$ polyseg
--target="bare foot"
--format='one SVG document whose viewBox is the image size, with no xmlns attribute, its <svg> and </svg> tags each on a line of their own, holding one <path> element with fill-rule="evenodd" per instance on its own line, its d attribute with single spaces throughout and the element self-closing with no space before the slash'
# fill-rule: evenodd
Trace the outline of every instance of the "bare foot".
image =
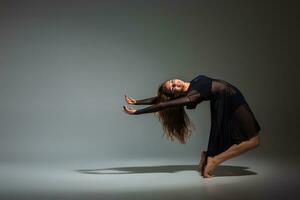
<svg viewBox="0 0 300 200">
<path fill-rule="evenodd" d="M 202 151 L 201 154 L 201 159 L 198 165 L 199 168 L 201 172 L 202 177 L 203 175 L 203 170 L 205 162 L 206 156 L 206 151 Z"/>
<path fill-rule="evenodd" d="M 208 157 L 207 159 L 207 163 L 204 167 L 204 171 L 203 174 L 204 178 L 209 178 L 213 177 L 211 173 L 212 173 L 214 169 L 218 166 L 218 162 L 212 157 Z"/>
</svg>

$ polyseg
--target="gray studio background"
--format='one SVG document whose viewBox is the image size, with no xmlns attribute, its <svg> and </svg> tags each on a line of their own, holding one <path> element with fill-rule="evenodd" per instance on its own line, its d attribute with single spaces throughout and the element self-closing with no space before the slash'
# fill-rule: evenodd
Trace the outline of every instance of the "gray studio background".
<svg viewBox="0 0 300 200">
<path fill-rule="evenodd" d="M 195 110 L 186 110 L 197 129 L 185 146 L 162 137 L 163 131 L 157 118 L 152 114 L 133 116 L 125 114 L 122 110 L 125 94 L 138 99 L 154 96 L 159 84 L 166 79 L 177 78 L 188 81 L 200 74 L 229 81 L 240 89 L 246 98 L 262 128 L 260 147 L 246 155 L 251 156 L 280 156 L 293 158 L 299 150 L 296 141 L 300 139 L 297 123 L 299 115 L 299 100 L 296 67 L 294 60 L 296 44 L 296 7 L 289 3 L 270 1 L 103 1 L 0 1 L 0 161 L 56 161 L 90 159 L 96 160 L 154 158 L 194 157 L 195 161 L 200 155 L 200 151 L 206 149 L 210 130 L 210 117 L 209 102 L 200 103 Z"/>
</svg>

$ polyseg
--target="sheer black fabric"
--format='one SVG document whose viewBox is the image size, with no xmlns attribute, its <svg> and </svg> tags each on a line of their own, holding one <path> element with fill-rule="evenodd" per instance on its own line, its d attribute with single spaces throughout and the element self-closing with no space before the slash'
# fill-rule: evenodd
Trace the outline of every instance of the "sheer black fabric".
<svg viewBox="0 0 300 200">
<path fill-rule="evenodd" d="M 149 105 L 157 103 L 157 96 L 153 97 L 152 97 L 144 99 L 136 100 L 136 101 L 135 105 Z"/>
<path fill-rule="evenodd" d="M 214 156 L 219 154 L 226 150 L 234 144 L 238 144 L 251 138 L 257 135 L 261 129 L 261 128 L 254 115 L 249 105 L 240 90 L 231 84 L 223 80 L 217 79 L 212 79 L 212 85 L 211 89 L 212 97 L 210 102 L 211 116 L 211 127 L 208 146 L 207 151 L 207 156 Z"/>
<path fill-rule="evenodd" d="M 185 96 L 179 97 L 176 98 L 165 102 L 160 102 L 151 106 L 141 109 L 137 110 L 134 114 L 139 115 L 137 114 L 142 114 L 155 112 L 174 106 L 182 106 L 191 105 L 197 102 L 199 102 L 201 101 L 201 97 L 200 93 L 190 93 Z"/>
<path fill-rule="evenodd" d="M 198 104 L 203 101 L 210 101 L 211 121 L 211 126 L 207 150 L 207 156 L 214 156 L 221 153 L 234 144 L 238 144 L 258 134 L 261 128 L 245 98 L 238 88 L 223 80 L 208 77 L 204 75 L 199 75 L 191 80 L 186 96 L 179 97 L 170 101 L 157 103 L 153 105 L 136 111 L 135 114 L 141 114 L 155 112 L 174 106 L 184 106 L 188 109 L 195 109 Z M 153 97 L 143 101 L 139 101 L 139 103 L 147 103 L 151 104 L 155 102 L 155 97 Z"/>
</svg>

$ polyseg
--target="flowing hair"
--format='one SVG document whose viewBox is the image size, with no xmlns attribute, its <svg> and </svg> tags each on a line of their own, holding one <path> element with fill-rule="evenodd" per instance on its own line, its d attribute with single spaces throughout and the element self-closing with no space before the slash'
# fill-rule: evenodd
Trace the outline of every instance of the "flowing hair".
<svg viewBox="0 0 300 200">
<path fill-rule="evenodd" d="M 164 131 L 164 135 L 166 135 L 173 142 L 175 137 L 181 144 L 185 144 L 192 133 L 192 129 L 196 128 L 195 127 L 193 123 L 189 118 L 186 112 L 185 111 L 184 106 L 175 106 L 173 107 L 169 107 L 155 113 L 153 114 L 157 115 L 160 122 L 162 126 Z M 178 97 L 183 95 L 172 95 L 166 92 L 165 87 L 164 89 L 165 84 L 168 80 L 160 84 L 157 92 L 158 102 L 162 102 L 170 100 Z"/>
</svg>

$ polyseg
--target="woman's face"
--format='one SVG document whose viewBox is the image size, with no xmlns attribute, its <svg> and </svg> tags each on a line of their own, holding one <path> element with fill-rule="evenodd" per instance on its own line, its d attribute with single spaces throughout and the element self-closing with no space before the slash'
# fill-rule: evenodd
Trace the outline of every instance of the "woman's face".
<svg viewBox="0 0 300 200">
<path fill-rule="evenodd" d="M 176 95 L 182 93 L 184 89 L 184 81 L 183 81 L 179 79 L 170 79 L 172 80 L 168 80 L 165 84 L 165 88 L 167 92 L 173 95 Z"/>
</svg>

